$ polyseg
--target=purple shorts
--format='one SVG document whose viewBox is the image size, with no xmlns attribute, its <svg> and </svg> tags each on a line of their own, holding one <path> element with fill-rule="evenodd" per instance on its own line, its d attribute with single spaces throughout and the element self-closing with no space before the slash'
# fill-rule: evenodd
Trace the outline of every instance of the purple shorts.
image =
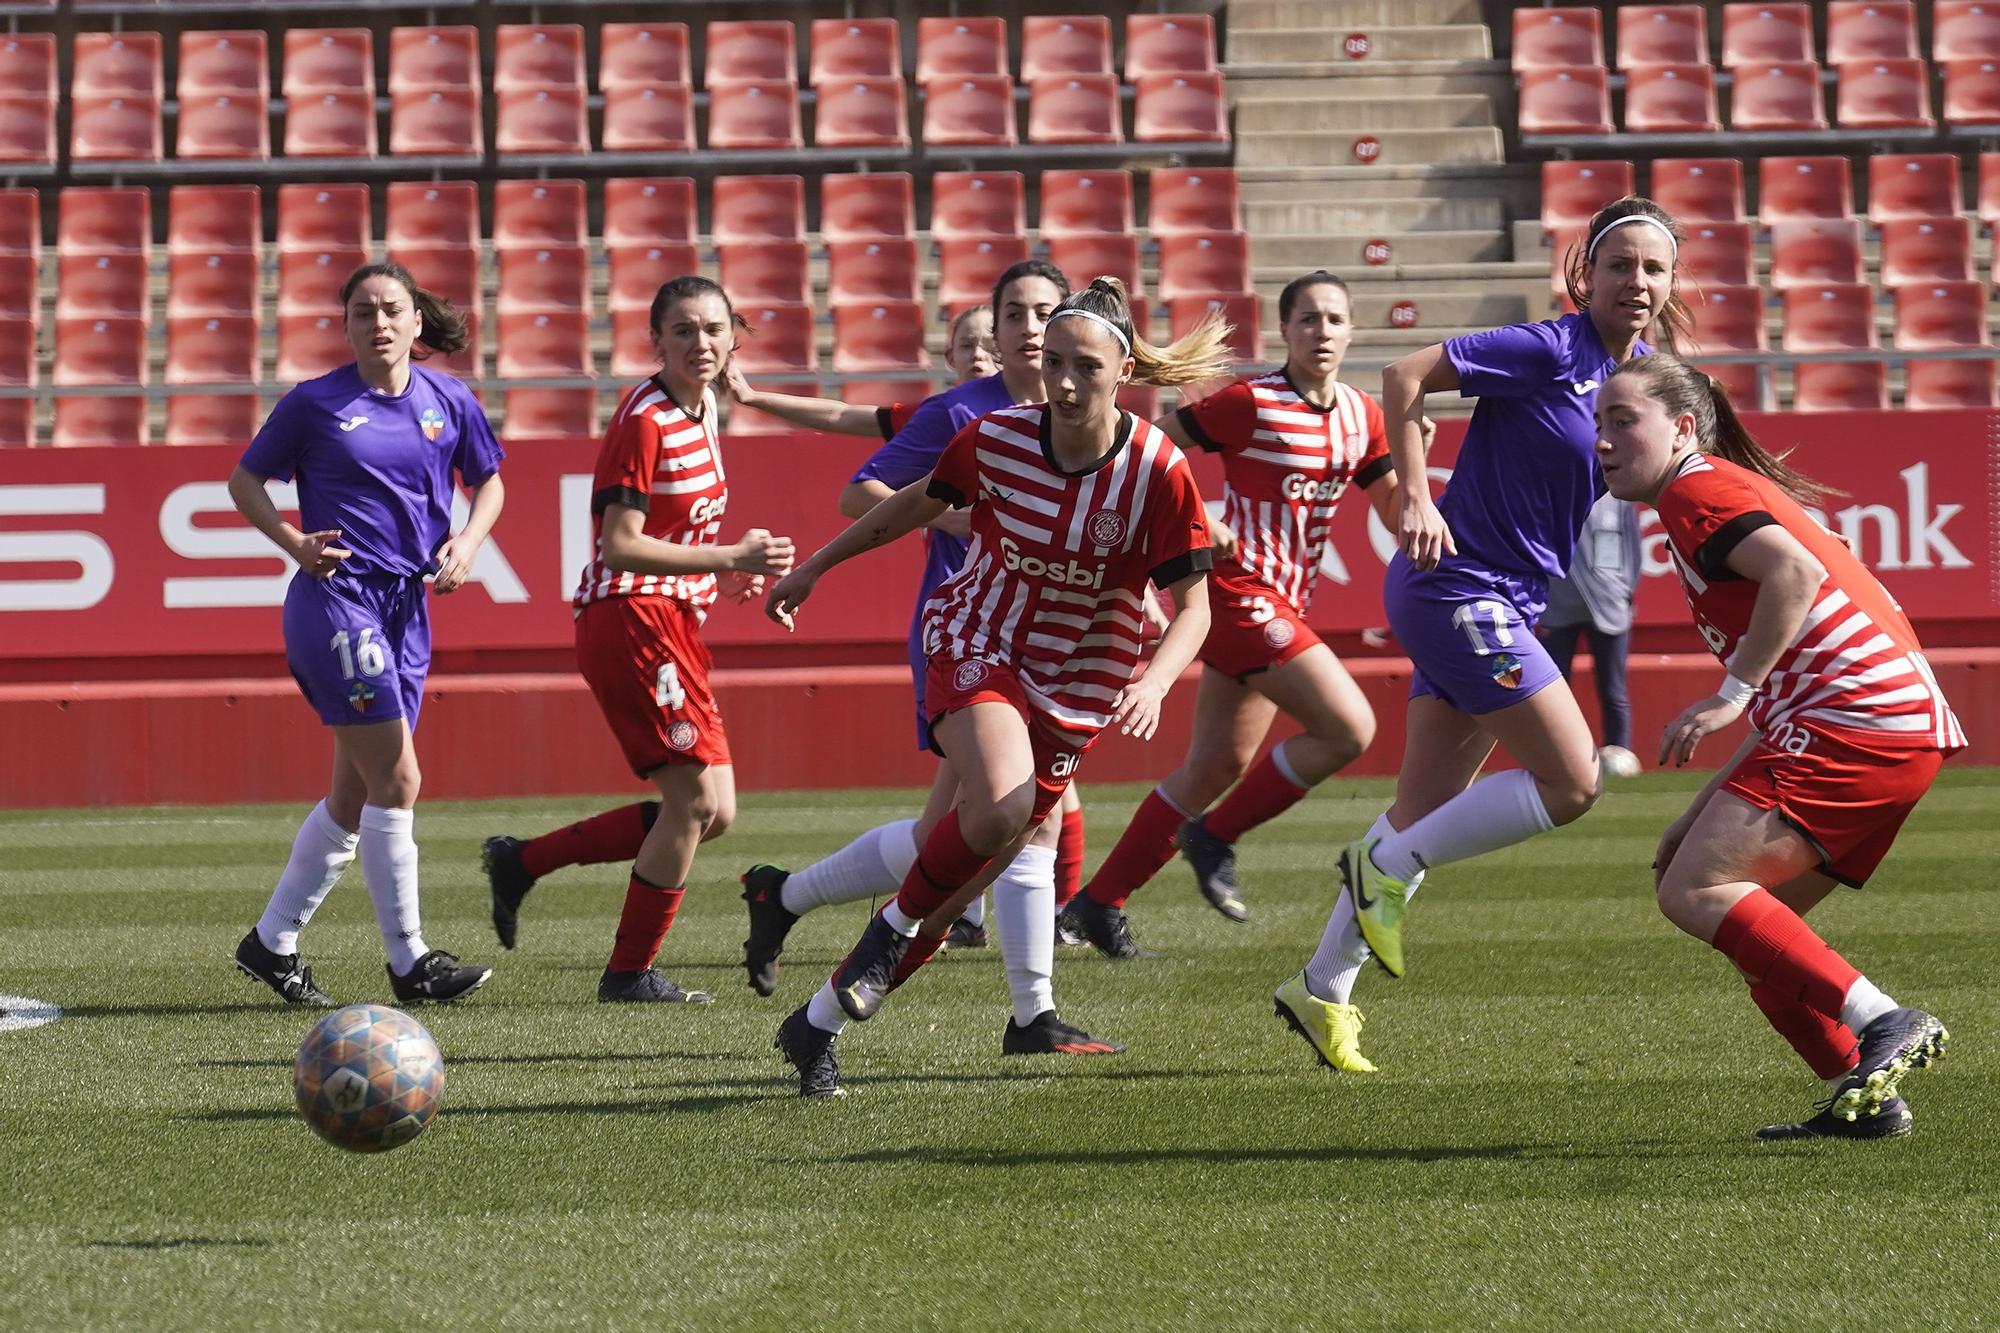
<svg viewBox="0 0 2000 1333">
<path fill-rule="evenodd" d="M 325 582 L 301 572 L 289 584 L 282 615 L 288 665 L 303 694 L 326 725 L 357 725 L 406 718 L 413 731 L 416 726 L 431 655 L 426 587 L 420 579 L 358 577 L 340 572 Z"/>
<path fill-rule="evenodd" d="M 1557 668 L 1532 629 L 1547 605 L 1543 581 L 1487 569 L 1453 556 L 1433 571 L 1419 572 L 1398 552 L 1385 575 L 1384 602 L 1391 629 L 1414 663 L 1411 696 L 1430 695 L 1470 716 L 1491 713 L 1521 702 L 1561 677 Z"/>
</svg>

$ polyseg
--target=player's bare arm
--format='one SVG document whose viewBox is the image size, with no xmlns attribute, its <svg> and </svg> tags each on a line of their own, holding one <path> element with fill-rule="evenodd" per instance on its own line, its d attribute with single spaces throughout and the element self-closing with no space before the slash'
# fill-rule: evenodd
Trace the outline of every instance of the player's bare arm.
<svg viewBox="0 0 2000 1333">
<path fill-rule="evenodd" d="M 1118 693 L 1108 725 L 1118 726 L 1120 733 L 1148 740 L 1156 732 L 1162 703 L 1170 686 L 1191 666 L 1209 630 L 1210 615 L 1206 572 L 1192 573 L 1168 586 L 1178 610 L 1145 671 Z"/>
<path fill-rule="evenodd" d="M 434 556 L 436 570 L 432 584 L 433 591 L 441 595 L 448 594 L 461 586 L 476 560 L 478 553 L 504 506 L 505 490 L 500 474 L 495 472 L 472 488 L 470 510 L 466 524 L 458 533 L 449 535 Z"/>
<path fill-rule="evenodd" d="M 753 528 L 734 544 L 711 546 L 689 545 L 660 541 L 643 533 L 644 512 L 615 502 L 605 510 L 601 544 L 603 563 L 613 571 L 660 575 L 736 572 L 765 575 L 782 574 L 793 568 L 795 550 L 792 538 Z"/>
<path fill-rule="evenodd" d="M 766 616 L 790 629 L 793 624 L 793 614 L 809 596 L 819 578 L 848 559 L 898 539 L 932 521 L 949 506 L 928 494 L 932 475 L 928 474 L 889 496 L 771 587 L 766 602 Z"/>
<path fill-rule="evenodd" d="M 1426 477 L 1426 457 L 1436 430 L 1422 412 L 1425 394 L 1459 388 L 1459 376 L 1442 344 L 1435 344 L 1392 363 L 1383 370 L 1382 406 L 1391 457 L 1398 480 Z M 1395 529 L 1400 549 L 1421 570 L 1433 569 L 1444 554 L 1457 554 L 1454 540 L 1426 485 L 1403 485 Z"/>
<path fill-rule="evenodd" d="M 732 362 L 725 371 L 725 382 L 730 397 L 739 405 L 769 414 L 806 429 L 827 433 L 874 437 L 878 430 L 877 408 L 846 403 L 839 400 L 755 390 Z"/>
<path fill-rule="evenodd" d="M 839 507 L 842 515 L 854 520 L 864 517 L 883 501 L 894 495 L 895 491 L 884 482 L 871 478 L 849 483 L 840 494 Z M 955 510 L 947 507 L 927 524 L 921 524 L 964 540 L 970 537 L 970 510 Z"/>
<path fill-rule="evenodd" d="M 305 534 L 280 514 L 266 489 L 266 479 L 237 465 L 228 481 L 228 491 L 240 514 L 303 568 L 316 577 L 324 579 L 352 554 L 350 550 L 334 545 L 342 535 L 337 528 Z"/>
</svg>

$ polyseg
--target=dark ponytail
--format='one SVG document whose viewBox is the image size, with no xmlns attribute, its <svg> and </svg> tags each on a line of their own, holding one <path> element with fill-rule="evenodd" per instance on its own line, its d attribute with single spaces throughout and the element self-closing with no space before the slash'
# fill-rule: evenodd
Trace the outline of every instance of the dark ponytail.
<svg viewBox="0 0 2000 1333">
<path fill-rule="evenodd" d="M 409 271 L 392 258 L 360 267 L 350 274 L 340 289 L 340 300 L 344 310 L 355 288 L 362 282 L 375 277 L 386 277 L 402 285 L 409 294 L 420 316 L 421 326 L 416 340 L 424 350 L 413 349 L 411 358 L 421 360 L 431 352 L 450 355 L 466 348 L 471 340 L 466 316 L 443 297 L 419 286 Z"/>
<path fill-rule="evenodd" d="M 1612 378 L 1631 376 L 1642 380 L 1648 395 L 1660 403 L 1671 419 L 1686 413 L 1694 415 L 1699 449 L 1766 477 L 1802 504 L 1819 504 L 1837 491 L 1793 469 L 1788 462 L 1790 451 L 1774 455 L 1758 443 L 1740 420 L 1722 383 L 1670 353 L 1658 353 L 1630 359 L 1613 372 Z"/>
<path fill-rule="evenodd" d="M 1636 196 L 1628 196 L 1608 204 L 1593 216 L 1581 240 L 1573 243 L 1566 257 L 1565 285 L 1572 303 L 1580 310 L 1588 311 L 1592 296 L 1591 257 L 1598 243 L 1614 225 L 1634 216 L 1643 216 L 1665 228 L 1675 241 L 1676 254 L 1686 238 L 1677 221 L 1653 200 Z M 1679 266 L 1676 262 L 1668 298 L 1655 322 L 1655 339 L 1662 349 L 1676 354 L 1693 339 L 1694 318 L 1681 294 Z"/>
</svg>

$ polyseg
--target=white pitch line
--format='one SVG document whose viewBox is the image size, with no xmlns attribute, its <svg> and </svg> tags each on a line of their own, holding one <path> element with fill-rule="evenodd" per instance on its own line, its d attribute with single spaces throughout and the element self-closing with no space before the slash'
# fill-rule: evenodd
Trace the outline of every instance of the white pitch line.
<svg viewBox="0 0 2000 1333">
<path fill-rule="evenodd" d="M 56 1021 L 62 1015 L 59 1007 L 30 997 L 0 995 L 0 1033 L 31 1029 Z"/>
</svg>

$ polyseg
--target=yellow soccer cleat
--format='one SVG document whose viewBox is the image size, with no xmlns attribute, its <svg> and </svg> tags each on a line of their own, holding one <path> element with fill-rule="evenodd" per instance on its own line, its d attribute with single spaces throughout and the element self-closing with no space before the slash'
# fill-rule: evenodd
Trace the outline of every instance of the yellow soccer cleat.
<svg viewBox="0 0 2000 1333">
<path fill-rule="evenodd" d="M 1320 1061 L 1332 1069 L 1349 1073 L 1374 1073 L 1378 1069 L 1358 1050 L 1358 1039 L 1364 1020 L 1359 1008 L 1350 1004 L 1335 1004 L 1310 994 L 1302 971 L 1274 991 L 1274 1013 L 1313 1047 Z"/>
<path fill-rule="evenodd" d="M 1340 856 L 1339 868 L 1343 889 L 1352 899 L 1360 932 L 1377 962 L 1393 977 L 1401 978 L 1405 971 L 1402 948 L 1401 929 L 1410 887 L 1380 870 L 1370 855 L 1376 842 L 1363 838 L 1346 845 Z"/>
</svg>

